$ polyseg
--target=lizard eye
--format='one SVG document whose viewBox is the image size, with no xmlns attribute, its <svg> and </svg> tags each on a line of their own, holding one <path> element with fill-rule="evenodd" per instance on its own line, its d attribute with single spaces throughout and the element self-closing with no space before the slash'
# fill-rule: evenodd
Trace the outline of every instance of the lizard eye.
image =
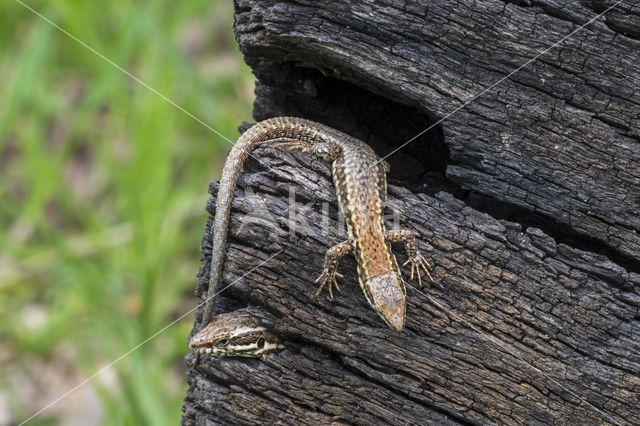
<svg viewBox="0 0 640 426">
<path fill-rule="evenodd" d="M 224 338 L 218 342 L 217 346 L 222 347 L 226 347 L 229 343 L 230 342 L 228 338 Z"/>
<path fill-rule="evenodd" d="M 265 344 L 265 339 L 261 337 L 260 337 L 257 342 L 258 349 L 259 348 L 263 348 Z"/>
</svg>

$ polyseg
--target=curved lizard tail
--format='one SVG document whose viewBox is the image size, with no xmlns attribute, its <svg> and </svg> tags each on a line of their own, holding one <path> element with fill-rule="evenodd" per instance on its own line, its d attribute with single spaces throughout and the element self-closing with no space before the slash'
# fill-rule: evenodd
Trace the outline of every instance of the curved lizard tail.
<svg viewBox="0 0 640 426">
<path fill-rule="evenodd" d="M 241 171 L 245 160 L 257 146 L 267 144 L 274 146 L 284 145 L 289 149 L 295 149 L 308 150 L 314 144 L 327 138 L 329 134 L 326 126 L 304 119 L 288 117 L 275 117 L 255 124 L 242 134 L 231 150 L 225 163 L 221 178 L 216 201 L 216 207 L 214 223 L 211 229 L 212 235 L 212 252 L 209 282 L 203 315 L 200 328 L 204 327 L 211 320 L 215 304 L 216 295 L 219 289 L 226 251 L 226 243 L 232 200 L 238 177 Z"/>
</svg>

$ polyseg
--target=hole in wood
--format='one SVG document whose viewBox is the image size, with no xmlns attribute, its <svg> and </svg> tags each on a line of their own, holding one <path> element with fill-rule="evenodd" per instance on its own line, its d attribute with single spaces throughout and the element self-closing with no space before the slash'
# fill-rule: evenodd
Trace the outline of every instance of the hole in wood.
<svg viewBox="0 0 640 426">
<path fill-rule="evenodd" d="M 336 78 L 326 76 L 314 69 L 297 67 L 291 64 L 270 64 L 255 72 L 259 79 L 256 89 L 257 98 L 254 107 L 255 119 L 260 120 L 278 115 L 290 115 L 303 117 L 329 125 L 366 142 L 383 158 L 434 124 L 438 119 L 399 102 L 383 97 L 356 85 Z M 390 179 L 410 188 L 424 191 L 426 187 L 434 185 L 442 186 L 445 180 L 444 175 L 449 156 L 449 148 L 444 144 L 443 128 L 437 125 L 386 158 L 391 166 Z"/>
</svg>

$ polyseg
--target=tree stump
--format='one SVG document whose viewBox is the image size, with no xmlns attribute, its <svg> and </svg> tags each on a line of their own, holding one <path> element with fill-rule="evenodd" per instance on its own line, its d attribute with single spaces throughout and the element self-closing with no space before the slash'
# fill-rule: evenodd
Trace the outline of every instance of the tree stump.
<svg viewBox="0 0 640 426">
<path fill-rule="evenodd" d="M 407 325 L 402 333 L 390 330 L 368 305 L 358 285 L 354 261 L 348 258 L 340 265 L 342 291 L 331 301 L 326 294 L 316 297 L 314 280 L 320 273 L 326 248 L 345 239 L 328 165 L 300 154 L 261 148 L 247 164 L 234 199 L 223 285 L 229 286 L 218 299 L 219 312 L 249 306 L 285 343 L 287 349 L 264 360 L 202 357 L 195 367 L 192 354 L 187 356 L 189 390 L 185 400 L 183 425 L 270 423 L 305 424 L 550 424 L 640 424 L 640 3 L 626 0 L 616 5 L 612 0 L 569 3 L 552 0 L 489 1 L 276 1 L 236 0 L 234 25 L 239 46 L 257 78 L 254 119 L 291 115 L 323 122 L 367 142 L 391 164 L 388 211 L 401 226 L 417 231 L 437 285 L 420 288 L 408 282 Z M 209 219 L 204 234 L 198 296 L 206 294 L 211 239 Z M 213 183 L 208 210 L 213 215 L 217 185 Z M 396 251 L 400 264 L 407 258 Z"/>
</svg>

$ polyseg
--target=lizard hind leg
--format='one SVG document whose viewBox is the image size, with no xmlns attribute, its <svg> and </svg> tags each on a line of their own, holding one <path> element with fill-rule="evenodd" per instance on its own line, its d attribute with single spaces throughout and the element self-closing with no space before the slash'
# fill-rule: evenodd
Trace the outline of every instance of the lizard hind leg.
<svg viewBox="0 0 640 426">
<path fill-rule="evenodd" d="M 323 141 L 316 141 L 311 149 L 312 155 L 325 161 L 331 163 L 337 159 L 341 154 L 342 150 L 337 144 L 329 142 Z"/>
<path fill-rule="evenodd" d="M 333 290 L 334 286 L 338 292 L 340 289 L 338 285 L 337 278 L 340 278 L 344 276 L 337 272 L 339 261 L 345 255 L 353 253 L 353 244 L 349 241 L 345 241 L 328 249 L 325 256 L 324 268 L 322 273 L 315 281 L 316 283 L 320 282 L 321 283 L 316 295 L 320 294 L 325 285 L 328 285 L 328 289 L 330 297 L 333 301 Z"/>
<path fill-rule="evenodd" d="M 415 274 L 417 277 L 419 287 L 422 287 L 422 274 L 425 273 L 431 283 L 434 281 L 429 271 L 430 265 L 419 250 L 417 244 L 416 233 L 409 230 L 392 230 L 387 232 L 387 237 L 390 242 L 395 243 L 403 243 L 408 259 L 403 265 L 411 264 L 411 272 L 410 279 L 413 280 Z"/>
</svg>

